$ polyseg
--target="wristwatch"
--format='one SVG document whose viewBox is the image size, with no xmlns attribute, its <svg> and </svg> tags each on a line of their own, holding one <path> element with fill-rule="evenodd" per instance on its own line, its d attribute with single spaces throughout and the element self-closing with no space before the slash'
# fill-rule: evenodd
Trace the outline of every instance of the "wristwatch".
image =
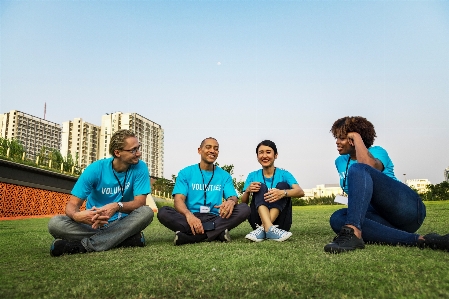
<svg viewBox="0 0 449 299">
<path fill-rule="evenodd" d="M 119 206 L 119 210 L 117 211 L 121 212 L 123 208 L 123 203 L 121 202 L 117 202 L 118 206 Z"/>
<path fill-rule="evenodd" d="M 287 197 L 287 190 L 284 190 L 284 197 Z"/>
</svg>

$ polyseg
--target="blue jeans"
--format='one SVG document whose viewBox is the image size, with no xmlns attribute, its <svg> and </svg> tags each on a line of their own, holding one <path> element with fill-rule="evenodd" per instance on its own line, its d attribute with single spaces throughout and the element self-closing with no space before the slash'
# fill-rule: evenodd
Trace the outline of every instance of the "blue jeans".
<svg viewBox="0 0 449 299">
<path fill-rule="evenodd" d="M 68 240 L 80 240 L 82 244 L 88 252 L 97 251 L 104 251 L 115 247 L 129 237 L 143 230 L 152 222 L 154 214 L 151 208 L 147 206 L 141 206 L 123 218 L 114 221 L 98 229 L 94 229 L 89 225 L 77 222 L 65 215 L 58 215 L 51 218 L 48 225 L 49 232 L 53 237 Z"/>
<path fill-rule="evenodd" d="M 418 194 L 406 185 L 389 177 L 381 172 L 370 166 L 362 163 L 352 164 L 347 173 L 348 195 L 348 208 L 339 210 L 333 213 L 330 219 L 330 224 L 333 230 L 338 233 L 343 225 L 353 225 L 362 231 L 362 235 L 365 242 L 369 242 L 382 243 L 394 245 L 400 244 L 405 245 L 416 245 L 419 235 L 414 233 L 421 227 L 426 215 L 426 208 Z"/>
</svg>

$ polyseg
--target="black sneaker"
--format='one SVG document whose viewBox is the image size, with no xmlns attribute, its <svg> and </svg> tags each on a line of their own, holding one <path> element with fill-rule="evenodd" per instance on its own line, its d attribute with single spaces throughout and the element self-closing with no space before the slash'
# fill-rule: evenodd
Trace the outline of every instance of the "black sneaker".
<svg viewBox="0 0 449 299">
<path fill-rule="evenodd" d="M 145 238 L 143 232 L 140 232 L 126 239 L 121 243 L 118 245 L 116 246 L 119 247 L 144 247 L 146 243 L 145 240 Z"/>
<path fill-rule="evenodd" d="M 207 239 L 207 235 L 206 234 L 196 235 L 192 235 L 183 233 L 179 231 L 178 230 L 175 234 L 174 245 L 177 246 L 187 244 L 197 243 L 202 242 Z"/>
<path fill-rule="evenodd" d="M 430 248 L 434 250 L 440 250 L 449 251 L 449 234 L 442 236 L 438 234 L 434 233 L 431 233 L 424 236 L 424 240 L 418 240 L 418 247 L 422 248 L 426 248 L 426 247 Z"/>
<path fill-rule="evenodd" d="M 51 247 L 50 251 L 50 255 L 54 257 L 60 256 L 65 254 L 69 254 L 86 253 L 87 251 L 81 243 L 81 241 L 71 241 L 60 239 L 55 239 L 52 244 Z"/>
<path fill-rule="evenodd" d="M 340 253 L 357 249 L 364 249 L 365 247 L 364 241 L 356 236 L 353 229 L 347 226 L 343 226 L 338 234 L 331 243 L 327 244 L 324 248 L 324 252 L 335 253 Z"/>
<path fill-rule="evenodd" d="M 220 233 L 220 234 L 217 239 L 218 240 L 222 242 L 230 242 L 231 240 L 231 239 L 228 229 L 227 229 Z"/>
</svg>

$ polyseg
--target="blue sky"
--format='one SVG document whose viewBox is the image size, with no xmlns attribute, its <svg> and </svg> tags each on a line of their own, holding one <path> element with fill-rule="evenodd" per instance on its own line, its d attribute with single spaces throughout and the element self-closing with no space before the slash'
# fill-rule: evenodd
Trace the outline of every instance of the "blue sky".
<svg viewBox="0 0 449 299">
<path fill-rule="evenodd" d="M 169 178 L 185 166 L 199 162 L 197 148 L 202 139 L 209 136 L 217 138 L 220 144 L 219 164 L 235 164 L 235 178 L 245 177 L 249 172 L 259 168 L 254 148 L 262 139 L 271 139 L 277 144 L 279 155 L 276 165 L 291 171 L 303 188 L 310 188 L 318 184 L 339 182 L 333 161 L 338 155 L 334 140 L 329 131 L 332 124 L 338 118 L 349 115 L 362 115 L 375 125 L 378 137 L 375 144 L 386 148 L 395 165 L 396 175 L 400 179 L 428 178 L 433 184 L 443 181 L 443 169 L 449 166 L 449 1 L 118 1 L 0 1 L 0 114 L 14 109 L 42 117 L 44 104 L 47 103 L 47 120 L 59 123 L 80 117 L 99 126 L 103 114 L 116 111 L 136 112 L 161 125 L 165 131 L 165 177 Z"/>
</svg>

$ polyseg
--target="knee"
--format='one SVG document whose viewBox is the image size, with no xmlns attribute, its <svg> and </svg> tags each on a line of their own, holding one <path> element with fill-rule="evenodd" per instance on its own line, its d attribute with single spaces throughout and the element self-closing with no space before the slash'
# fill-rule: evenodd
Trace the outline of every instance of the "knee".
<svg viewBox="0 0 449 299">
<path fill-rule="evenodd" d="M 55 237 L 59 236 L 61 231 L 65 231 L 64 230 L 63 226 L 67 216 L 63 215 L 57 215 L 53 217 L 52 217 L 49 222 L 48 225 L 48 230 L 51 235 Z"/>
<path fill-rule="evenodd" d="M 341 227 L 345 225 L 346 218 L 347 212 L 347 208 L 343 208 L 343 209 L 338 210 L 333 213 L 330 218 L 330 225 L 333 231 L 337 233 L 340 231 Z"/>
<path fill-rule="evenodd" d="M 276 186 L 277 189 L 282 190 L 290 189 L 290 185 L 288 183 L 284 182 L 279 182 Z"/>
<path fill-rule="evenodd" d="M 366 171 L 369 166 L 370 168 L 372 167 L 366 164 L 360 163 L 355 163 L 349 167 L 348 172 L 348 176 L 351 175 L 357 175 L 361 173 L 362 172 Z"/>
<path fill-rule="evenodd" d="M 133 211 L 133 213 L 136 212 L 136 214 L 140 216 L 140 220 L 146 223 L 147 223 L 147 225 L 151 223 L 153 219 L 154 215 L 154 213 L 152 209 L 148 206 L 142 206 L 137 209 Z"/>
<path fill-rule="evenodd" d="M 235 208 L 238 212 L 239 219 L 240 217 L 242 221 L 242 222 L 250 216 L 251 211 L 250 207 L 246 204 L 242 203 L 235 206 Z"/>
<path fill-rule="evenodd" d="M 166 219 L 169 212 L 169 207 L 165 206 L 158 209 L 157 217 L 160 222 L 163 222 L 165 218 Z"/>
</svg>

